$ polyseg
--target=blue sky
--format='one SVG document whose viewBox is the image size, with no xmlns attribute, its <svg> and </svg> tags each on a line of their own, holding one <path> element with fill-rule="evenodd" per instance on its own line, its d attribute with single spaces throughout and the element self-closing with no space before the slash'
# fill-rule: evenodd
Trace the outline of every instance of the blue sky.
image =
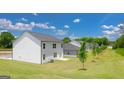
<svg viewBox="0 0 124 93">
<path fill-rule="evenodd" d="M 107 14 L 109 13 L 26 13 L 1 13 L 0 16 L 0 28 L 1 32 L 4 31 L 8 31 L 12 32 L 15 36 L 18 36 L 25 31 L 30 31 L 44 33 L 49 34 L 61 39 L 65 37 L 69 37 L 73 39 L 75 38 L 82 37 L 101 37 L 105 36 L 111 40 L 114 40 L 121 35 L 120 30 L 120 26 L 123 26 L 122 22 L 124 21 L 124 15 L 122 12 L 121 14 L 117 13 Z"/>
</svg>

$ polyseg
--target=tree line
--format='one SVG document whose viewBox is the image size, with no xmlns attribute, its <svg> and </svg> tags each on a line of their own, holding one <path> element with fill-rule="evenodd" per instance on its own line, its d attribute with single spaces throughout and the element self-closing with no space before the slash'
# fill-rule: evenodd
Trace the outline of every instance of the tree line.
<svg viewBox="0 0 124 93">
<path fill-rule="evenodd" d="M 99 46 L 104 45 L 108 45 L 109 44 L 109 40 L 105 37 L 99 38 L 88 37 L 84 37 L 82 38 L 78 38 L 74 40 L 77 41 L 84 41 L 90 43 L 96 42 Z M 72 41 L 71 40 L 69 37 L 65 37 L 63 40 L 64 43 L 68 43 Z"/>
<path fill-rule="evenodd" d="M 113 49 L 120 48 L 124 48 L 124 35 L 121 35 L 113 44 Z"/>
</svg>

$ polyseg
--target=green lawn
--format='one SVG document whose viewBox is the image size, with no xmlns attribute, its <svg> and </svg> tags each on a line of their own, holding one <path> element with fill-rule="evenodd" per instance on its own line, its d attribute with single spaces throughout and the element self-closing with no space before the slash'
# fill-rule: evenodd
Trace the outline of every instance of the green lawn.
<svg viewBox="0 0 124 93">
<path fill-rule="evenodd" d="M 102 78 L 102 79 L 107 78 L 124 78 L 124 56 L 119 55 L 115 50 L 108 49 L 108 50 L 103 51 L 103 53 L 98 56 L 95 62 L 90 61 L 94 58 L 92 56 L 90 53 L 87 62 L 86 61 L 85 65 L 87 69 L 86 71 L 80 70 L 79 70 L 82 66 L 82 65 L 77 58 L 70 58 L 70 60 L 66 61 L 57 61 L 53 63 L 44 64 L 40 65 L 38 64 L 34 64 L 22 62 L 13 61 L 9 60 L 0 60 L 0 75 L 9 75 L 13 78 L 23 78 L 21 79 L 28 78 L 43 78 L 47 79 L 48 78 L 52 78 L 56 79 L 61 78 L 69 79 L 71 78 L 78 79 L 82 78 L 89 79 L 89 78 L 93 79 Z"/>
<path fill-rule="evenodd" d="M 124 56 L 124 48 L 117 48 L 116 50 L 116 54 L 117 53 L 121 55 Z"/>
</svg>

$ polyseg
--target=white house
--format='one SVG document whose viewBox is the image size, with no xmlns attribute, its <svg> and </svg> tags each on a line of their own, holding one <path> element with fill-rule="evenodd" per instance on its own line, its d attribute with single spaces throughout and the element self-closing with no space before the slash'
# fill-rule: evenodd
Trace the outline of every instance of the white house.
<svg viewBox="0 0 124 93">
<path fill-rule="evenodd" d="M 17 60 L 22 61 L 34 63 L 41 64 L 49 62 L 51 60 L 59 59 L 63 58 L 63 50 L 62 41 L 61 41 L 58 39 L 52 36 L 44 34 L 32 32 L 24 32 L 18 39 L 13 42 L 13 60 Z"/>
</svg>

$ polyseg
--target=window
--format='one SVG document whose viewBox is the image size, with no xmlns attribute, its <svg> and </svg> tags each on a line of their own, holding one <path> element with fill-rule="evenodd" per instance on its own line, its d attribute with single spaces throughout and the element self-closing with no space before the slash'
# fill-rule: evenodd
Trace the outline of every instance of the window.
<svg viewBox="0 0 124 93">
<path fill-rule="evenodd" d="M 63 48 L 63 44 L 61 44 L 61 48 Z"/>
<path fill-rule="evenodd" d="M 54 58 L 56 58 L 57 57 L 57 53 L 54 53 Z"/>
<path fill-rule="evenodd" d="M 45 43 L 43 43 L 43 49 L 45 49 Z"/>
<path fill-rule="evenodd" d="M 43 54 L 43 60 L 45 60 L 45 54 Z"/>
<path fill-rule="evenodd" d="M 53 44 L 53 48 L 56 48 L 56 44 Z"/>
</svg>

